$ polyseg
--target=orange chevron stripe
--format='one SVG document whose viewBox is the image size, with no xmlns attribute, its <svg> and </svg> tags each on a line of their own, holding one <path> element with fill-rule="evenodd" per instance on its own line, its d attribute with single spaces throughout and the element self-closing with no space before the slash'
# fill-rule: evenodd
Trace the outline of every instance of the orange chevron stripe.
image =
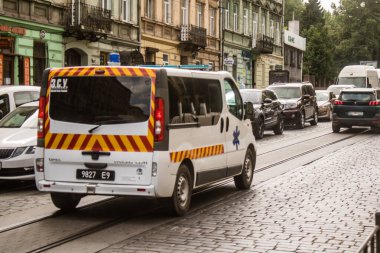
<svg viewBox="0 0 380 253">
<path fill-rule="evenodd" d="M 174 152 L 170 152 L 169 157 L 170 155 L 170 161 L 175 163 L 180 162 L 187 158 L 194 160 L 194 159 L 198 159 L 212 156 L 219 155 L 224 153 L 224 148 L 223 144 L 220 144 L 216 145 L 204 147 L 193 149 Z"/>
</svg>

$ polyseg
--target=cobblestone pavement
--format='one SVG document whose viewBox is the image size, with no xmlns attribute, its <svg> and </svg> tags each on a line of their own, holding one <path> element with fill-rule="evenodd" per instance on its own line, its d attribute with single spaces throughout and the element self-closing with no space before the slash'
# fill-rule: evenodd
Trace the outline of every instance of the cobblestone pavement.
<svg viewBox="0 0 380 253">
<path fill-rule="evenodd" d="M 196 212 L 190 215 L 128 239 L 101 251 L 102 253 L 116 252 L 274 252 L 355 252 L 374 227 L 374 213 L 380 210 L 380 182 L 380 155 L 380 135 L 368 140 L 345 148 L 306 166 L 296 169 L 256 187 L 246 193 L 240 198 L 226 200 L 213 207 Z"/>
</svg>

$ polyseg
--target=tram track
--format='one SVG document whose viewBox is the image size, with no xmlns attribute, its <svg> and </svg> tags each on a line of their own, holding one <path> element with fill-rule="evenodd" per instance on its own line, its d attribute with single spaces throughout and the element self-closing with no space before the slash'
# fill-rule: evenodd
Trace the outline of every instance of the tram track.
<svg viewBox="0 0 380 253">
<path fill-rule="evenodd" d="M 83 229 L 73 233 L 70 235 L 29 251 L 30 253 L 43 252 L 53 249 L 67 243 L 114 226 L 120 223 L 143 216 L 163 208 L 162 205 L 157 205 L 135 215 L 127 217 L 122 216 L 102 222 L 88 228 Z M 260 173 L 279 165 L 299 158 L 306 155 L 355 137 L 361 134 L 369 132 L 369 130 L 364 130 L 357 133 L 350 134 L 341 139 L 330 142 L 293 155 L 287 158 L 265 166 L 256 169 L 254 173 Z M 54 214 L 43 217 L 36 218 L 36 219 L 5 228 L 0 229 L 0 235 L 14 230 L 20 229 L 51 218 L 55 218 L 64 214 L 59 212 Z M 219 202 L 232 198 L 236 196 L 241 196 L 241 192 L 237 191 L 228 194 L 214 201 L 209 201 L 197 208 L 190 210 L 189 215 L 202 209 L 215 205 Z M 209 187 L 195 191 L 193 196 L 201 195 L 221 187 L 232 183 L 233 179 L 229 179 L 223 180 L 209 186 Z M 118 197 L 116 197 L 83 206 L 77 209 L 79 211 L 109 202 Z M 285 146 L 269 152 L 265 152 L 261 154 L 257 155 L 258 158 L 269 153 L 278 152 L 282 149 L 288 148 Z M 170 219 L 167 223 L 176 221 L 178 219 Z M 312 140 L 329 134 L 325 134 L 311 139 Z"/>
</svg>

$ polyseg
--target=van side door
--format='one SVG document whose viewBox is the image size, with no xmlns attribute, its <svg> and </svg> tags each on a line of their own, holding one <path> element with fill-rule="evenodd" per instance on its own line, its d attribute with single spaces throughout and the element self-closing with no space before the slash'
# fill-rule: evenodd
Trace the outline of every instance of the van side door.
<svg viewBox="0 0 380 253">
<path fill-rule="evenodd" d="M 235 175 L 240 173 L 243 164 L 244 158 L 248 144 L 246 142 L 251 139 L 246 137 L 250 134 L 252 135 L 251 129 L 244 125 L 244 118 L 243 101 L 241 97 L 240 93 L 236 85 L 232 79 L 228 78 L 224 80 L 224 87 L 226 107 L 224 110 L 224 114 L 226 139 L 227 166 L 228 167 L 227 176 Z"/>
</svg>

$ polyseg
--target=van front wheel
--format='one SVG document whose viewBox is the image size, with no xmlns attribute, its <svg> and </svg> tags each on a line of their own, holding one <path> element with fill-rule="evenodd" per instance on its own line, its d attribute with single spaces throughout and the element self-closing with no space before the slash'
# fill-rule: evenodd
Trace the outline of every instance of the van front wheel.
<svg viewBox="0 0 380 253">
<path fill-rule="evenodd" d="M 245 158 L 242 170 L 242 173 L 239 175 L 234 177 L 234 182 L 237 189 L 246 190 L 244 189 L 249 189 L 252 183 L 253 177 L 256 161 L 256 156 L 252 150 L 248 149 Z"/>
<path fill-rule="evenodd" d="M 182 164 L 179 168 L 176 179 L 172 198 L 170 202 L 171 211 L 172 211 L 174 215 L 178 216 L 182 216 L 186 214 L 189 209 L 190 203 L 191 202 L 192 184 L 191 176 L 188 167 L 184 164 Z"/>
<path fill-rule="evenodd" d="M 55 206 L 63 211 L 70 211 L 76 208 L 76 207 L 79 203 L 82 197 L 82 196 L 78 194 L 64 193 L 51 192 L 51 197 L 52 201 Z"/>
</svg>

